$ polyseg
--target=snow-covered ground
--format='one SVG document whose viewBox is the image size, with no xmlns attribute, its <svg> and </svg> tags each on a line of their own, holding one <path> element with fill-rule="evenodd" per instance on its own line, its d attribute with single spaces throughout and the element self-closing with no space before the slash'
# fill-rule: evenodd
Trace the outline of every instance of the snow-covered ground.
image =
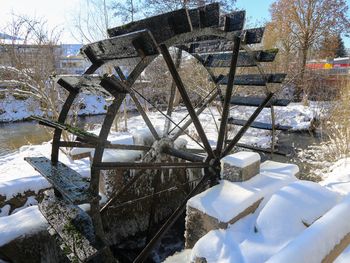
<svg viewBox="0 0 350 263">
<path fill-rule="evenodd" d="M 16 100 L 11 94 L 7 94 L 5 98 L 0 100 L 0 123 L 5 122 L 18 121 L 28 119 L 31 115 L 41 116 L 44 114 L 40 109 L 39 103 L 32 98 L 29 98 L 25 100 Z M 86 115 L 101 114 L 106 113 L 106 107 L 105 109 L 106 102 L 104 97 L 92 94 L 80 94 L 76 101 L 79 105 L 78 115 Z"/>
<path fill-rule="evenodd" d="M 241 259 L 233 262 L 263 262 L 297 237 L 306 227 L 301 221 L 307 225 L 311 224 L 326 212 L 340 202 L 342 196 L 350 193 L 350 161 L 344 160 L 335 164 L 333 171 L 322 183 L 323 187 L 315 183 L 293 183 L 279 190 L 267 201 L 262 203 L 256 213 L 247 216 L 225 230 L 212 231 L 208 237 L 214 248 L 205 248 L 203 253 L 211 253 L 213 260 L 207 262 L 230 262 L 234 259 Z M 25 162 L 23 157 L 43 155 L 50 158 L 51 143 L 46 143 L 39 145 L 22 147 L 18 152 L 0 158 L 0 195 L 5 196 L 7 201 L 12 197 L 30 190 L 36 193 L 40 190 L 49 187 L 49 183 Z M 29 229 L 27 225 L 38 213 L 35 197 L 30 197 L 25 205 L 10 214 L 8 207 L 3 207 L 0 212 L 0 233 L 7 233 L 0 236 L 0 245 L 5 243 L 25 233 Z M 318 113 L 310 107 L 305 107 L 299 104 L 292 104 L 287 107 L 275 107 L 276 122 L 282 125 L 290 125 L 296 130 L 309 128 L 311 122 Z M 212 146 L 216 146 L 217 130 L 215 120 L 219 126 L 219 115 L 214 107 L 200 115 L 200 120 Z M 111 132 L 109 139 L 113 141 L 123 140 L 132 134 L 144 132 L 146 127 L 140 115 L 129 119 L 128 124 L 129 132 Z M 270 132 L 250 128 L 240 142 L 263 147 L 269 147 L 270 139 Z M 89 176 L 89 168 L 90 164 L 88 158 L 73 161 L 61 153 L 60 160 L 84 176 Z M 183 254 L 176 255 L 165 262 L 186 262 L 191 254 L 201 253 L 203 247 L 193 251 L 188 250 Z M 254 110 L 250 108 L 241 107 L 232 110 L 231 115 L 241 119 L 247 119 Z M 164 116 L 159 113 L 149 113 L 152 122 L 158 131 L 162 131 L 164 124 Z M 15 215 L 19 218 L 25 218 L 26 223 L 17 222 L 17 231 L 11 231 L 8 224 L 10 219 Z M 264 122 L 270 122 L 270 110 L 265 108 L 257 120 Z M 179 121 L 187 114 L 183 109 L 173 113 L 173 121 Z M 196 148 L 201 147 L 189 137 L 185 135 L 180 136 L 188 141 L 187 148 Z M 190 136 L 196 138 L 196 133 L 192 124 L 187 131 Z M 274 222 L 275 218 L 281 220 L 279 224 Z M 350 254 L 350 250 L 341 256 L 346 258 L 346 253 Z M 41 228 L 44 224 L 38 224 L 37 229 Z"/>
</svg>

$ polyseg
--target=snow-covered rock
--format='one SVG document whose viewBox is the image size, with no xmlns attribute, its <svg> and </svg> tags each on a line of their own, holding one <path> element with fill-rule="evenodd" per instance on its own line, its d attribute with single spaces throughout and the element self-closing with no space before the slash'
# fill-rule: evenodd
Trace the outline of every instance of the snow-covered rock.
<svg viewBox="0 0 350 263">
<path fill-rule="evenodd" d="M 198 258 L 205 258 L 208 263 L 213 262 L 234 262 L 257 263 L 264 262 L 290 243 L 299 238 L 308 228 L 312 228 L 317 222 L 330 213 L 341 199 L 340 195 L 316 183 L 305 181 L 296 181 L 288 180 L 284 187 L 275 187 L 267 192 L 266 188 L 269 184 L 266 176 L 258 182 L 247 182 L 250 188 L 265 186 L 260 192 L 264 192 L 264 201 L 260 203 L 259 207 L 254 214 L 244 217 L 230 225 L 225 229 L 213 230 L 204 236 L 194 245 L 191 256 L 193 262 Z M 269 169 L 275 172 L 279 170 L 284 171 L 280 175 L 289 177 L 298 172 L 293 166 L 285 167 L 277 163 L 273 162 L 265 164 L 265 170 L 263 176 L 269 173 Z M 287 260 L 289 253 L 285 258 L 279 257 L 275 262 L 322 262 L 320 261 L 300 261 L 300 257 L 296 256 L 292 260 Z M 229 200 L 225 200 L 224 206 L 219 206 L 224 212 L 215 211 L 217 215 L 227 212 L 230 205 Z M 219 207 L 215 203 L 207 204 L 207 202 L 202 202 L 203 210 L 205 205 L 206 211 L 212 212 L 213 207 Z M 307 243 L 314 242 L 310 239 L 298 248 L 307 251 Z M 244 202 L 234 201 L 234 197 L 230 194 L 231 201 L 239 207 Z M 337 228 L 338 234 L 333 234 L 336 236 L 347 234 L 348 232 L 341 231 Z M 260 196 L 256 190 L 255 195 L 255 200 Z M 298 255 L 298 249 L 294 248 L 293 253 Z M 324 227 L 322 231 L 326 232 L 327 227 Z M 222 192 L 229 190 L 222 188 Z M 226 194 L 220 192 L 221 197 Z M 216 199 L 209 195 L 210 199 Z M 260 176 L 252 178 L 255 180 Z M 314 238 L 318 239 L 315 234 Z M 305 255 L 305 259 L 309 258 Z M 219 190 L 214 189 L 214 192 Z M 312 253 L 317 253 L 316 250 Z"/>
<path fill-rule="evenodd" d="M 341 252 L 341 249 L 337 251 L 335 247 L 343 241 L 346 243 L 342 246 L 349 245 L 350 241 L 346 236 L 350 234 L 350 226 L 349 222 L 350 212 L 350 195 L 348 195 L 343 201 L 330 210 L 313 224 L 287 245 L 287 246 L 274 256 L 270 258 L 267 262 L 272 263 L 283 262 L 287 263 L 292 262 L 309 263 L 328 262 L 332 262 L 337 255 Z M 341 258 L 337 261 L 341 263 Z"/>
<path fill-rule="evenodd" d="M 186 247 L 192 247 L 197 240 L 211 230 L 216 229 L 226 229 L 231 224 L 233 224 L 242 218 L 255 211 L 261 201 L 266 202 L 273 193 L 292 182 L 297 180 L 293 172 L 279 174 L 266 171 L 244 182 L 231 182 L 223 180 L 217 185 L 191 198 L 187 204 L 186 233 Z M 283 167 L 283 163 L 278 166 L 283 170 L 289 170 Z M 271 167 L 271 165 L 266 164 L 265 167 Z"/>
</svg>

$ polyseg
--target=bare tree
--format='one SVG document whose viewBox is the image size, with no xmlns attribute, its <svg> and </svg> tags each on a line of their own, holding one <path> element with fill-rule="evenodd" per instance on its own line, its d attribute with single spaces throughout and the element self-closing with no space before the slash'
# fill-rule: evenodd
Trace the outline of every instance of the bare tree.
<svg viewBox="0 0 350 263">
<path fill-rule="evenodd" d="M 104 39 L 108 37 L 107 30 L 111 25 L 115 26 L 117 20 L 113 13 L 115 12 L 112 8 L 114 1 L 104 0 L 87 0 L 83 1 L 80 1 L 78 6 L 71 15 L 73 27 L 71 32 L 74 38 L 79 42 L 88 43 Z"/>
<path fill-rule="evenodd" d="M 336 55 L 337 50 L 340 43 L 339 42 L 338 36 L 333 34 L 328 34 L 328 33 L 324 36 L 323 36 L 321 41 L 320 42 L 319 46 L 316 50 L 319 58 L 323 59 L 334 58 Z"/>
<path fill-rule="evenodd" d="M 127 1 L 113 3 L 111 7 L 114 11 L 114 16 L 119 18 L 121 19 L 123 23 L 136 21 L 135 20 L 140 18 L 145 14 L 141 14 L 142 7 L 141 6 L 141 1 L 139 0 L 125 0 Z"/>
<path fill-rule="evenodd" d="M 0 84 L 2 87 L 1 92 L 24 98 L 32 97 L 38 102 L 42 110 L 48 115 L 58 116 L 59 103 L 62 102 L 61 95 L 53 87 L 53 83 L 49 78 L 55 71 L 60 53 L 56 43 L 61 33 L 57 29 L 49 30 L 44 19 L 31 18 L 26 16 L 13 15 L 13 20 L 5 29 L 7 34 L 12 35 L 13 39 L 12 43 L 1 44 L 0 67 Z"/>
<path fill-rule="evenodd" d="M 292 37 L 293 43 L 296 47 L 299 53 L 300 59 L 300 71 L 302 76 L 304 72 L 309 51 L 326 33 L 337 33 L 350 30 L 349 29 L 350 24 L 347 15 L 348 7 L 346 1 L 342 0 L 278 0 L 270 6 L 270 10 L 272 18 L 272 26 L 281 27 L 287 31 L 282 35 L 280 39 L 283 39 L 285 36 Z"/>
</svg>

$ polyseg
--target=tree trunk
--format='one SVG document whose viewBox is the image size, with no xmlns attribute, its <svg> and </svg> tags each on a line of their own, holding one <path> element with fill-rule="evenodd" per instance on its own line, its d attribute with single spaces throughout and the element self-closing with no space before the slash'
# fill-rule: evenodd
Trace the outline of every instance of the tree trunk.
<svg viewBox="0 0 350 263">
<path fill-rule="evenodd" d="M 302 95 L 302 102 L 304 105 L 308 105 L 308 98 L 309 92 L 307 84 L 305 78 L 305 73 L 307 58 L 308 49 L 309 49 L 307 45 L 303 45 L 302 50 L 302 57 L 300 73 L 300 84 L 298 85 L 299 87 L 300 92 Z"/>
<path fill-rule="evenodd" d="M 173 80 L 172 83 L 172 88 L 175 88 L 175 96 L 173 105 L 174 107 L 178 106 L 180 102 L 181 96 L 177 88 L 176 89 L 176 85 Z M 176 51 L 176 55 L 175 64 L 177 71 L 180 67 L 182 55 L 182 51 L 181 49 L 177 49 Z"/>
</svg>

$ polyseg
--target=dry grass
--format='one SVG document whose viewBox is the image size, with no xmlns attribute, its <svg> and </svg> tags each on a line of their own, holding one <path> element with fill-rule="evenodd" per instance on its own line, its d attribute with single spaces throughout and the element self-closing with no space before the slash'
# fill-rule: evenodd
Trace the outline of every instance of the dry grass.
<svg viewBox="0 0 350 263">
<path fill-rule="evenodd" d="M 337 100 L 333 101 L 333 106 L 327 118 L 321 121 L 322 131 L 325 136 L 324 141 L 319 144 L 310 146 L 305 150 L 298 153 L 298 159 L 310 168 L 310 173 L 308 177 L 309 179 L 317 181 L 321 179 L 323 174 L 329 172 L 329 166 L 336 161 L 343 158 L 350 157 L 350 82 L 350 78 L 343 77 L 338 83 L 339 87 L 339 95 Z"/>
</svg>

